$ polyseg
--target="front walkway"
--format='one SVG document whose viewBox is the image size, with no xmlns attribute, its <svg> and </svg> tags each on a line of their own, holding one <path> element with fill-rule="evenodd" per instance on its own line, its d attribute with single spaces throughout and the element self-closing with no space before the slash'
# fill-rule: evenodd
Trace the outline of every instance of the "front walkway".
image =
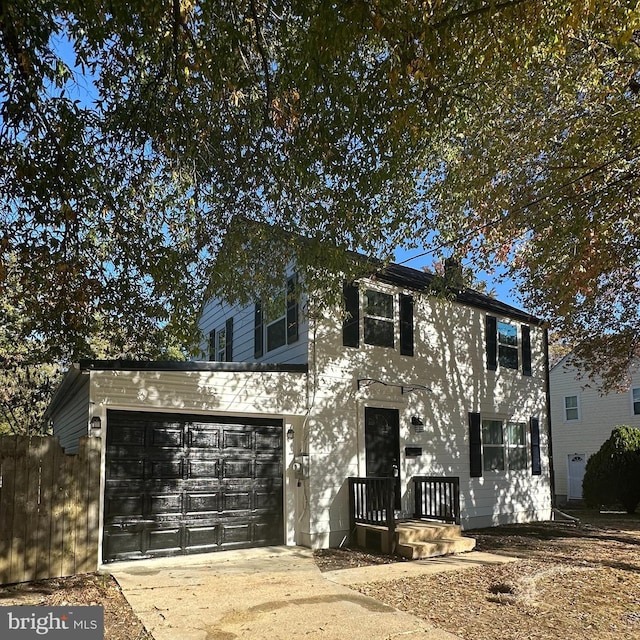
<svg viewBox="0 0 640 640">
<path fill-rule="evenodd" d="M 155 640 L 232 640 L 237 638 L 251 640 L 289 640 L 300 637 L 310 640 L 383 640 L 400 637 L 404 640 L 457 640 L 456 636 L 433 627 L 428 623 L 408 613 L 401 612 L 350 589 L 345 585 L 384 579 L 392 579 L 486 563 L 507 562 L 508 558 L 475 552 L 458 556 L 321 573 L 315 564 L 311 550 L 297 547 L 271 547 L 265 548 L 107 565 L 103 569 L 114 575 L 131 606 Z"/>
</svg>

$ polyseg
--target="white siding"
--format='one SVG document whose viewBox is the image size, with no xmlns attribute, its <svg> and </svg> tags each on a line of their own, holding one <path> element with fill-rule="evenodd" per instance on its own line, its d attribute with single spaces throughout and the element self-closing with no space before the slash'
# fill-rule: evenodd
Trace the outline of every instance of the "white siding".
<svg viewBox="0 0 640 640">
<path fill-rule="evenodd" d="M 53 435 L 58 437 L 61 445 L 67 454 L 73 454 L 78 453 L 79 439 L 88 435 L 89 421 L 89 375 L 79 375 L 66 396 L 66 401 L 61 403 L 51 417 L 53 422 Z"/>
<path fill-rule="evenodd" d="M 458 476 L 461 482 L 463 523 L 466 528 L 550 517 L 551 504 L 548 453 L 546 401 L 546 366 L 543 329 L 531 326 L 533 376 L 529 377 L 512 369 L 485 370 L 485 324 L 486 312 L 439 299 L 415 294 L 414 318 L 415 352 L 413 357 L 401 356 L 399 350 L 360 344 L 359 348 L 342 347 L 342 327 L 339 314 L 328 314 L 315 326 L 315 356 L 310 361 L 310 376 L 315 382 L 312 415 L 305 437 L 311 457 L 310 492 L 311 533 L 308 542 L 312 547 L 338 544 L 348 531 L 346 478 L 353 475 L 365 476 L 364 408 L 373 406 L 398 409 L 400 417 L 402 508 L 405 516 L 413 513 L 412 475 L 437 475 Z M 484 472 L 483 478 L 470 478 L 468 412 L 479 412 L 484 416 L 528 422 L 530 417 L 538 417 L 540 424 L 542 476 L 531 476 L 530 436 L 527 429 L 528 470 L 524 471 Z M 423 447 L 423 455 L 418 458 L 405 458 L 404 446 Z M 410 422 L 413 415 L 422 416 L 425 425 L 423 433 L 416 433 Z M 371 378 L 386 382 L 388 386 L 376 383 L 357 389 L 357 379 Z M 417 390 L 403 393 L 401 386 L 422 385 L 432 390 Z M 397 292 L 395 288 L 376 285 L 386 291 Z"/>
<path fill-rule="evenodd" d="M 223 303 L 218 299 L 214 299 L 205 304 L 199 325 L 203 337 L 200 360 L 208 360 L 208 335 L 213 330 L 217 331 L 225 326 L 227 319 L 233 318 L 233 360 L 237 362 L 264 362 L 282 364 L 306 364 L 308 348 L 308 323 L 306 317 L 304 304 L 299 305 L 299 312 L 298 339 L 294 342 L 269 352 L 265 350 L 263 356 L 257 360 L 254 356 L 254 312 L 255 306 L 251 304 L 245 306 L 235 305 L 230 306 Z"/>
<path fill-rule="evenodd" d="M 568 455 L 576 453 L 585 454 L 587 459 L 598 450 L 616 426 L 625 425 L 640 428 L 640 415 L 634 415 L 630 389 L 640 386 L 640 370 L 633 371 L 629 390 L 601 395 L 598 389 L 598 382 L 589 381 L 583 374 L 582 379 L 577 379 L 579 372 L 572 364 L 569 356 L 551 369 L 550 375 L 551 411 L 553 445 L 555 492 L 560 503 L 565 502 L 568 492 Z M 576 395 L 579 400 L 579 420 L 565 420 L 564 397 Z"/>
</svg>

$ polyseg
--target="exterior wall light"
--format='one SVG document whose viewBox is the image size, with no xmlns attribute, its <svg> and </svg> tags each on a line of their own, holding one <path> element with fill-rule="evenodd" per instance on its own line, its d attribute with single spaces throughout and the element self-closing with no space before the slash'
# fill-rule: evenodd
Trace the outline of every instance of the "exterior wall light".
<svg viewBox="0 0 640 640">
<path fill-rule="evenodd" d="M 288 441 L 293 441 L 295 433 L 293 427 L 289 427 L 286 433 L 287 442 Z"/>
</svg>

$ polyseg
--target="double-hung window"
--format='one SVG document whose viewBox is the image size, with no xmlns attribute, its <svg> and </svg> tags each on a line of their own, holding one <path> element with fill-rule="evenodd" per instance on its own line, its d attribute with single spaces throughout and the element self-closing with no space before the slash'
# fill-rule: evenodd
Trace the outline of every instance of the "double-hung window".
<svg viewBox="0 0 640 640">
<path fill-rule="evenodd" d="M 579 420 L 580 416 L 579 407 L 579 400 L 577 395 L 564 396 L 564 417 L 565 421 L 575 421 Z"/>
<path fill-rule="evenodd" d="M 634 415 L 640 415 L 640 387 L 638 388 L 632 388 L 632 407 Z"/>
<path fill-rule="evenodd" d="M 393 348 L 395 344 L 394 311 L 394 299 L 392 295 L 372 290 L 366 290 L 365 295 L 364 322 L 364 342 L 367 344 Z"/>
<path fill-rule="evenodd" d="M 343 290 L 344 309 L 343 334 L 343 346 L 359 348 L 362 342 L 369 345 L 396 349 L 397 344 L 401 356 L 414 356 L 414 296 L 403 293 L 390 293 L 373 289 L 360 289 L 357 283 L 344 283 Z"/>
<path fill-rule="evenodd" d="M 506 321 L 500 321 L 494 316 L 487 315 L 486 320 L 486 362 L 487 370 L 496 371 L 500 367 L 506 369 L 520 370 L 523 376 L 532 376 L 532 355 L 531 342 L 532 338 L 531 327 L 525 324 L 519 325 Z"/>
<path fill-rule="evenodd" d="M 519 471 L 527 468 L 527 450 L 526 423 L 490 419 L 482 421 L 482 454 L 484 471 Z"/>
<path fill-rule="evenodd" d="M 254 314 L 254 358 L 260 358 L 266 353 L 297 341 L 299 337 L 299 323 L 298 316 L 299 312 L 297 276 L 288 277 L 286 287 L 277 291 L 269 300 L 264 301 L 260 300 L 256 302 Z"/>
</svg>

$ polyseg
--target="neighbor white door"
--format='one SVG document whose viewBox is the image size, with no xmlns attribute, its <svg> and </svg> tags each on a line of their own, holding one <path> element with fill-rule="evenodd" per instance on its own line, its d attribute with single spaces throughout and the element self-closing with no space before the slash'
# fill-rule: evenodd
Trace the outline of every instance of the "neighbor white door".
<svg viewBox="0 0 640 640">
<path fill-rule="evenodd" d="M 582 499 L 582 484 L 585 472 L 586 462 L 586 455 L 581 453 L 568 454 L 568 500 L 578 500 Z"/>
</svg>

